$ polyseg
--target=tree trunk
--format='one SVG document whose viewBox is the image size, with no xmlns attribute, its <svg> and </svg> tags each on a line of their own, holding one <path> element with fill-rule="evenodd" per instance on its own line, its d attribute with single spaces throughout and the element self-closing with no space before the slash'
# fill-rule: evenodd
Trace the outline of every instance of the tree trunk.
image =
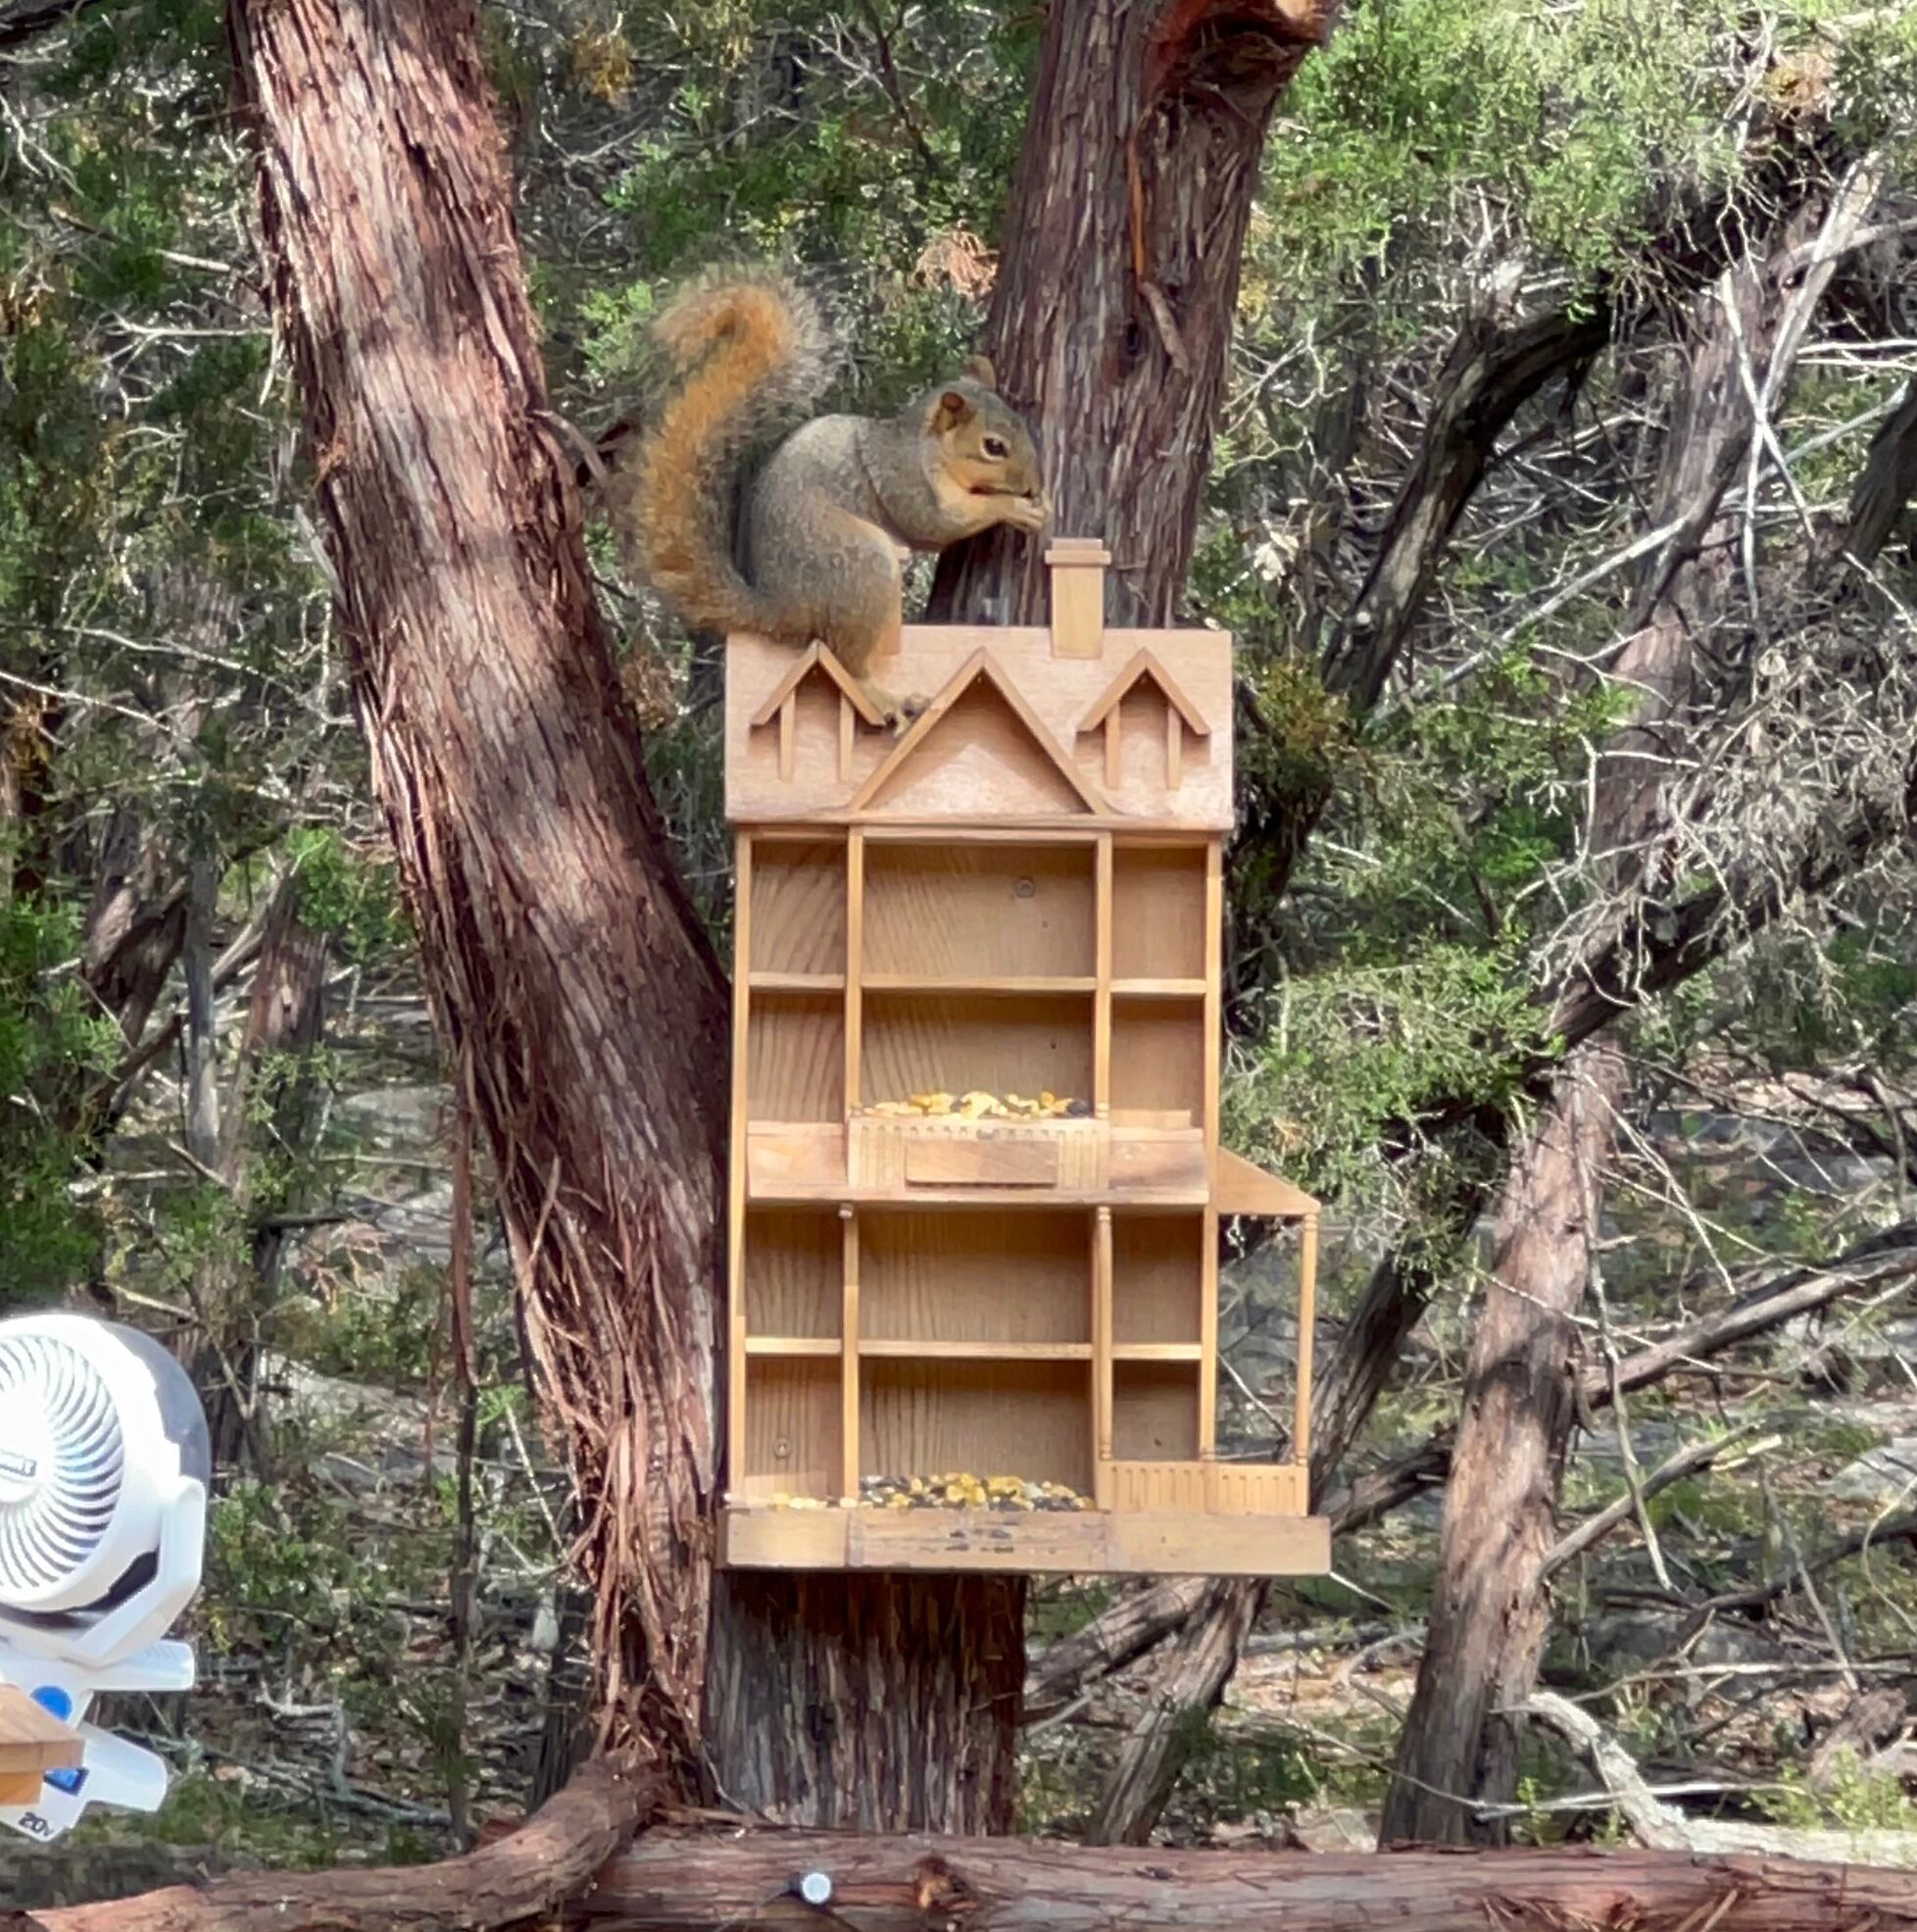
<svg viewBox="0 0 1917 1932">
<path fill-rule="evenodd" d="M 1091 1837 L 1098 1843 L 1144 1844 L 1158 1821 L 1207 1719 L 1222 1702 L 1248 1637 L 1263 1610 L 1269 1588 L 1263 1581 L 1217 1579 L 1167 1579 L 1148 1592 L 1150 1601 L 1135 1606 L 1127 1626 L 1137 1655 L 1150 1646 L 1145 1634 L 1156 1622 L 1161 1634 L 1173 1618 L 1182 1625 L 1180 1640 L 1120 1747 L 1117 1759 L 1095 1808 Z M 1335 1534 L 1426 1488 L 1423 1468 L 1411 1462 L 1402 1481 L 1345 1493 L 1343 1500 L 1325 1497 L 1329 1480 L 1355 1443 L 1390 1376 L 1404 1338 L 1420 1316 L 1435 1287 L 1433 1256 L 1426 1254 L 1414 1261 L 1388 1256 L 1373 1269 L 1365 1294 L 1344 1330 L 1329 1372 L 1314 1386 L 1310 1489 L 1319 1512 L 1331 1515 Z M 1082 1670 L 1091 1646 L 1108 1642 L 1105 1632 L 1088 1629 L 1076 1638 L 1080 1656 L 1070 1660 Z M 1452 1204 L 1460 1228 L 1468 1223 L 1470 1210 L 1462 1196 Z M 1353 1520 L 1340 1520 L 1340 1509 L 1352 1511 Z"/>
<path fill-rule="evenodd" d="M 1201 1601 L 1166 1658 L 1166 1667 L 1142 1704 L 1085 1828 L 1086 1842 L 1096 1845 L 1142 1844 L 1148 1840 L 1182 1771 L 1218 1704 L 1265 1600 L 1268 1584 L 1235 1579 L 1213 1579 L 1205 1583 Z"/>
<path fill-rule="evenodd" d="M 230 1466 L 245 1457 L 262 1472 L 268 1463 L 257 1416 L 257 1371 L 260 1326 L 275 1300 L 287 1232 L 275 1214 L 257 1214 L 251 1179 L 252 1159 L 263 1137 L 282 1152 L 298 1151 L 307 1136 L 312 1082 L 301 1074 L 262 1096 L 262 1079 L 278 1080 L 276 1064 L 312 1052 L 321 1037 L 326 940 L 300 918 L 301 884 L 296 872 L 280 881 L 268 911 L 247 1014 L 227 1093 L 212 1124 L 215 1142 L 213 1166 L 246 1216 L 247 1258 L 220 1256 L 201 1273 L 194 1292 L 201 1331 L 191 1371 L 205 1401 L 215 1467 Z M 215 982 L 210 949 L 195 932 L 188 945 L 189 984 L 203 977 L 209 1004 Z M 267 1118 L 257 1124 L 251 1117 L 264 1097 Z"/>
<path fill-rule="evenodd" d="M 1475 1330 L 1442 1522 L 1438 1574 L 1416 1689 L 1404 1724 L 1380 1838 L 1462 1842 L 1474 1837 L 1476 1804 L 1509 1797 L 1517 1779 L 1516 1727 L 1508 1711 L 1528 1696 L 1549 1624 L 1543 1569 L 1556 1533 L 1556 1507 L 1573 1420 L 1577 1340 L 1570 1314 L 1583 1297 L 1590 1267 L 1599 1169 L 1610 1154 L 1626 1079 L 1622 1057 L 1604 1045 L 1575 1055 L 1506 1177 L 1495 1231 L 1491 1276 Z"/>
<path fill-rule="evenodd" d="M 1427 428 L 1358 595 L 1326 647 L 1321 669 L 1326 688 L 1360 716 L 1375 704 L 1428 596 L 1452 531 L 1490 465 L 1497 442 L 1518 411 L 1552 377 L 1590 360 L 1603 345 L 1609 321 L 1605 310 L 1518 320 L 1510 313 L 1515 277 L 1503 272 L 1483 284 L 1438 373 Z M 1142 1843 L 1149 1836 L 1190 1755 L 1197 1733 L 1193 1720 L 1217 1709 L 1266 1594 L 1262 1584 L 1215 1581 L 1195 1592 L 1181 1580 L 1155 1588 L 1150 1622 L 1177 1614 L 1185 1619 L 1184 1641 L 1123 1745 L 1095 1813 L 1098 1842 Z M 1389 1257 L 1378 1268 L 1314 1396 L 1317 1488 L 1358 1437 L 1433 1287 L 1429 1263 L 1403 1265 Z M 1265 893 L 1281 893 L 1331 791 L 1320 774 L 1254 801 L 1235 851 L 1255 854 Z"/>
<path fill-rule="evenodd" d="M 505 162 L 470 0 L 232 0 L 228 18 L 240 92 L 259 151 L 260 210 L 277 323 L 301 391 L 319 504 L 337 575 L 357 704 L 437 1015 L 488 1141 L 547 1412 L 565 1426 L 583 1511 L 579 1556 L 598 1600 L 595 1649 L 606 1714 L 662 1754 L 682 1790 L 704 1784 L 700 1737 L 715 1481 L 716 1235 L 722 1155 L 725 997 L 715 962 L 674 872 L 592 596 L 570 462 L 550 428 L 536 327 L 521 276 Z"/>
<path fill-rule="evenodd" d="M 1114 622 L 1168 622 L 1185 582 L 1222 384 L 1245 236 L 1266 124 L 1282 89 L 1336 10 L 1328 0 L 1302 9 L 1185 0 L 1093 0 L 1050 9 L 1038 79 L 1013 190 L 987 340 L 1004 393 L 1032 412 L 1059 533 L 1103 535 L 1114 555 Z M 877 1828 L 1009 1829 L 1022 1660 L 1022 1579 L 879 1576 L 815 1581 L 766 1572 L 724 1575 L 716 1597 L 709 1728 L 720 1786 L 730 1802 L 788 1820 Z M 929 613 L 936 621 L 1037 621 L 1045 611 L 1044 543 L 998 533 L 947 554 Z M 829 1707 L 846 1696 L 857 1702 L 856 1724 Z"/>
<path fill-rule="evenodd" d="M 1023 1667 L 1023 1589 L 1020 1580 L 987 1577 L 793 1574 L 722 1572 L 716 1598 L 708 1696 L 710 1729 L 723 1798 L 780 1821 L 871 1831 L 924 1830 L 958 1817 L 974 1833 L 1010 1830 L 1015 1801 L 1015 1735 Z"/>
<path fill-rule="evenodd" d="M 1107 576 L 1109 620 L 1122 626 L 1170 623 L 1185 586 L 1228 354 L 1245 240 L 1267 124 L 1289 79 L 1331 26 L 1339 1 L 1082 0 L 1048 9 L 1040 71 L 1007 218 L 1005 242 L 985 343 L 1007 396 L 1032 413 L 1059 534 L 1103 537 L 1115 560 Z M 1036 621 L 1045 607 L 1044 544 L 1002 530 L 946 555 L 933 593 L 936 617 L 973 621 Z"/>
<path fill-rule="evenodd" d="M 1628 1083 L 1622 1054 L 1601 1034 L 1570 1055 L 1503 1183 L 1484 1306 L 1473 1339 L 1446 1500 L 1429 1632 L 1380 1827 L 1383 1839 L 1453 1843 L 1504 1835 L 1506 1823 L 1478 1824 L 1480 1806 L 1508 1804 L 1515 1794 L 1519 1759 L 1513 1710 L 1530 1695 L 1549 1628 L 1546 1560 L 1556 1539 L 1556 1512 L 1576 1406 L 1577 1341 L 1572 1319 L 1595 1269 L 1602 1186 Z M 1690 768 L 1689 715 L 1731 601 L 1731 531 L 1718 520 L 1719 505 L 1755 433 L 1743 370 L 1775 399 L 1833 268 L 1829 259 L 1795 282 L 1790 268 L 1809 233 L 1803 203 L 1775 232 L 1766 259 L 1734 264 L 1696 303 L 1684 383 L 1669 429 L 1649 524 L 1680 532 L 1650 564 L 1614 675 L 1639 700 L 1636 716 L 1599 760 L 1587 834 L 1599 888 L 1630 908 L 1656 907 L 1669 891 L 1669 855 L 1655 833 L 1669 808 L 1666 774 Z M 1837 197 L 1820 241 L 1841 248 L 1869 211 L 1854 182 Z"/>
</svg>

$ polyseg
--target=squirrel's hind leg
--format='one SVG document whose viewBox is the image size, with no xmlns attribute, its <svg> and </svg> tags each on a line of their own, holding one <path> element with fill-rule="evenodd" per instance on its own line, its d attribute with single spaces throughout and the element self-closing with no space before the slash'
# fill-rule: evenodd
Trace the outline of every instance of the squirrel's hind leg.
<svg viewBox="0 0 1917 1932">
<path fill-rule="evenodd" d="M 902 734 L 930 702 L 924 695 L 899 696 L 877 682 L 869 672 L 873 658 L 890 659 L 898 654 L 903 619 L 900 608 L 895 603 L 875 629 L 867 629 L 860 635 L 824 640 L 897 734 Z"/>
</svg>

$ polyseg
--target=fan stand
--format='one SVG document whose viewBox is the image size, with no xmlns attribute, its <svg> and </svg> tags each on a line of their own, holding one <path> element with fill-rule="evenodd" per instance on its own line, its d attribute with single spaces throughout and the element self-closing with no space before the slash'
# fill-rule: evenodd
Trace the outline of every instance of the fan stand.
<svg viewBox="0 0 1917 1932">
<path fill-rule="evenodd" d="M 0 1806 L 31 1805 L 37 1801 L 46 1771 L 79 1767 L 83 1759 L 83 1741 L 72 1728 L 53 1717 L 25 1693 L 0 1683 Z"/>
</svg>

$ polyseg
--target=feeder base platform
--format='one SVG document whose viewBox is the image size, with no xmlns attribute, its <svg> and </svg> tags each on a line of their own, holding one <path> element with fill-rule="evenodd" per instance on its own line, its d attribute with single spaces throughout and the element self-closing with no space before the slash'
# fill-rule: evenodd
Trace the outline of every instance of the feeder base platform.
<svg viewBox="0 0 1917 1932">
<path fill-rule="evenodd" d="M 1063 1513 L 931 1509 L 894 1511 L 854 1508 L 787 1509 L 733 1505 L 722 1511 L 722 1561 L 735 1568 L 1169 1574 L 1258 1576 L 1326 1574 L 1331 1566 L 1329 1519 L 1312 1516 L 1087 1511 Z"/>
</svg>

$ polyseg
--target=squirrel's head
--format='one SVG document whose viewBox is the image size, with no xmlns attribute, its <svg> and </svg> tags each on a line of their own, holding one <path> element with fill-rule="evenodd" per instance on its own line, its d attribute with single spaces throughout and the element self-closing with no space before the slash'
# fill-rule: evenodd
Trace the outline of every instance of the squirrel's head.
<svg viewBox="0 0 1917 1932">
<path fill-rule="evenodd" d="M 943 507 L 978 531 L 1002 522 L 1032 531 L 1043 529 L 1052 511 L 1044 490 L 1038 455 L 1031 433 L 1019 416 L 996 393 L 994 372 L 988 360 L 974 356 L 963 365 L 961 375 L 930 392 L 921 403 L 925 432 L 939 447 L 933 481 Z"/>
</svg>

